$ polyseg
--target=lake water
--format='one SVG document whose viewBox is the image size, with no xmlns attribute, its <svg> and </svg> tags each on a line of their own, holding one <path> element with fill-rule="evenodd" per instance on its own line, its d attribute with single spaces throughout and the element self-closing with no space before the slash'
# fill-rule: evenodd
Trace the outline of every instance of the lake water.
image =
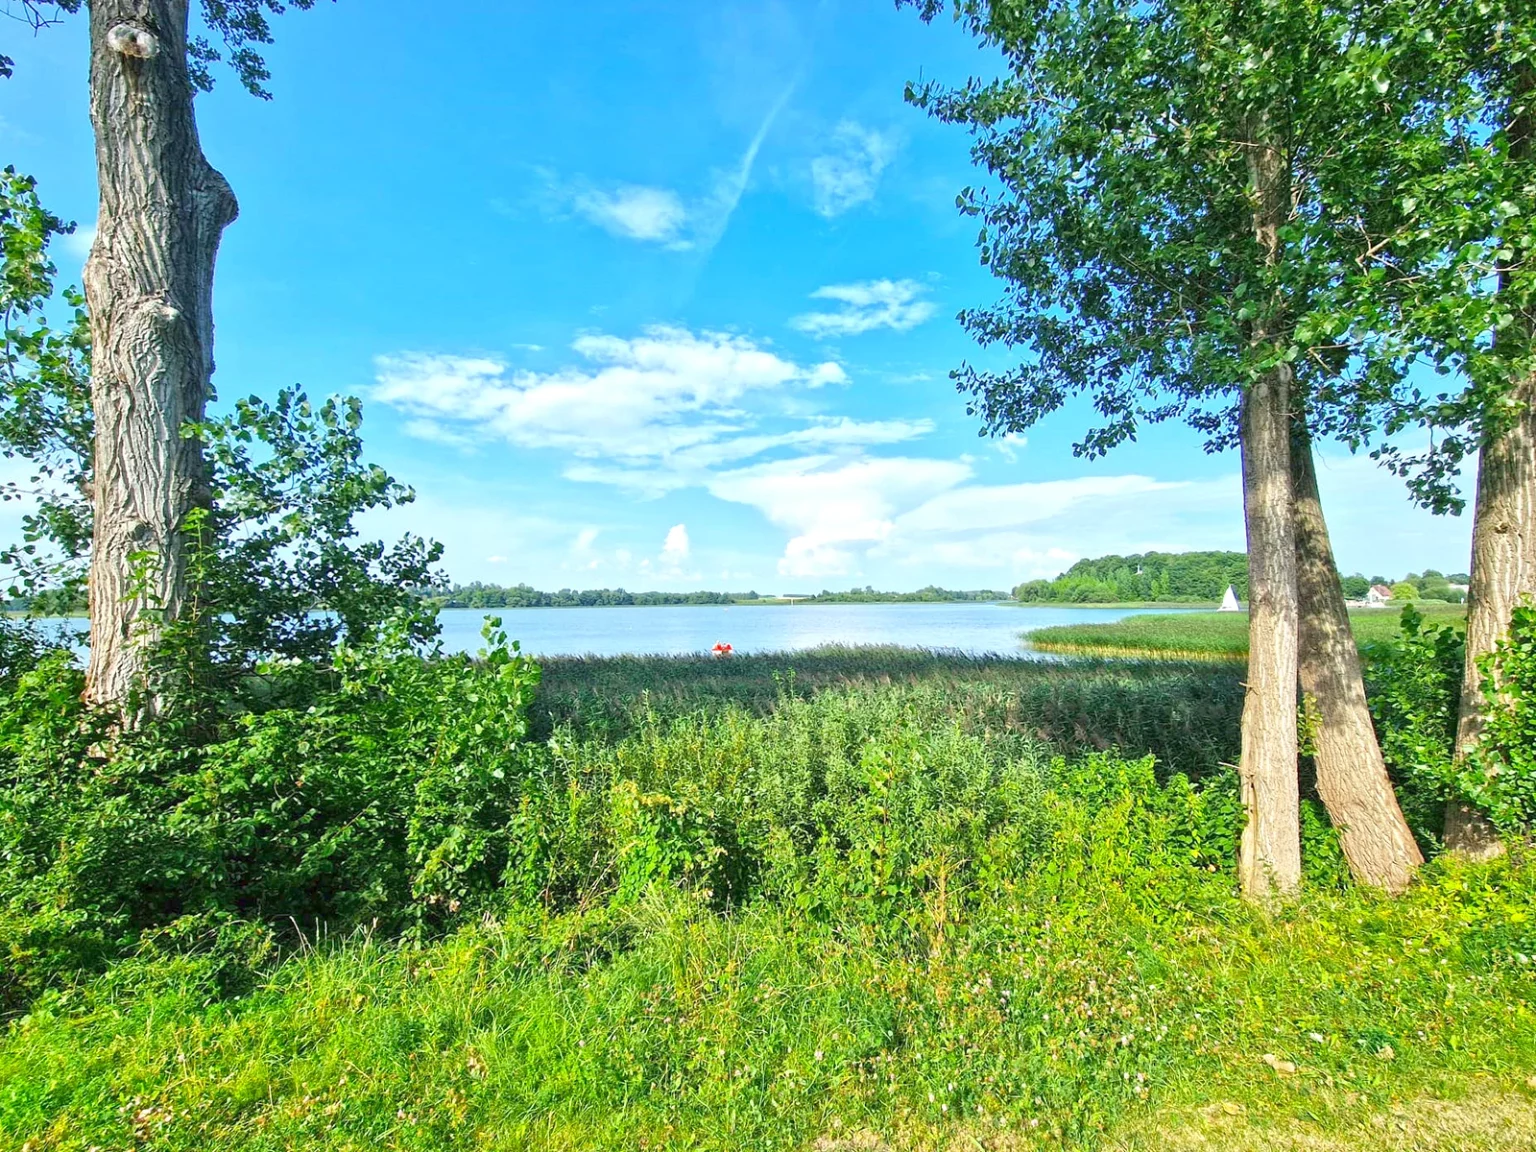
<svg viewBox="0 0 1536 1152">
<path fill-rule="evenodd" d="M 801 650 L 826 645 L 892 645 L 959 650 L 971 654 L 1030 654 L 1020 634 L 1054 624 L 1107 622 L 1160 609 L 1058 608 L 981 603 L 920 604 L 832 604 L 504 609 L 498 613 L 510 638 L 521 640 L 524 651 L 537 655 L 698 654 L 724 642 L 740 653 Z M 444 647 L 452 651 L 476 651 L 482 646 L 480 631 L 487 609 L 447 609 L 440 614 Z"/>
<path fill-rule="evenodd" d="M 477 652 L 483 645 L 481 630 L 487 615 L 499 615 L 510 638 L 521 641 L 524 652 L 537 655 L 701 654 L 724 642 L 740 653 L 804 650 L 825 645 L 884 645 L 957 650 L 970 654 L 1035 655 L 1020 634 L 1056 624 L 1111 622 L 1128 616 L 1180 609 L 1061 608 L 984 603 L 918 604 L 832 604 L 502 609 L 445 609 L 440 614 L 443 648 L 450 652 Z M 85 620 L 49 621 L 52 626 L 83 634 Z"/>
</svg>

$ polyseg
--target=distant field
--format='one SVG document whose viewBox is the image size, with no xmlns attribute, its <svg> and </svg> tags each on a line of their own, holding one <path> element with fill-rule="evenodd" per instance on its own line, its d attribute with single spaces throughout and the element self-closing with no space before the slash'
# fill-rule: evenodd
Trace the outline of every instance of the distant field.
<svg viewBox="0 0 1536 1152">
<path fill-rule="evenodd" d="M 1061 654 L 1244 661 L 1248 653 L 1248 613 L 1183 613 L 1129 617 L 1118 622 L 1053 626 L 1026 633 L 1027 642 L 1038 650 Z M 1349 614 L 1358 645 L 1395 638 L 1400 632 L 1400 612 L 1396 609 L 1360 609 Z M 1416 606 L 1429 621 L 1460 626 L 1465 619 L 1462 605 L 1420 605 Z"/>
</svg>

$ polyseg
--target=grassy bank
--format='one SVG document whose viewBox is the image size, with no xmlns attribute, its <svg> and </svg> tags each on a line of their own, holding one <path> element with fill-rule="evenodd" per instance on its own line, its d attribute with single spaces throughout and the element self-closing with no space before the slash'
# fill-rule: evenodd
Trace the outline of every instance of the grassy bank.
<svg viewBox="0 0 1536 1152">
<path fill-rule="evenodd" d="M 442 937 L 297 921 L 286 931 L 159 931 L 103 974 L 45 993 L 11 1022 L 0 1044 L 0 1146 L 66 1152 L 100 1149 L 809 1149 L 1094 1148 L 1525 1149 L 1533 1142 L 1536 860 L 1522 851 L 1489 866 L 1436 862 L 1406 899 L 1389 902 L 1352 890 L 1316 807 L 1306 809 L 1307 896 L 1269 915 L 1236 898 L 1233 856 L 1239 810 L 1230 761 L 1242 691 L 1231 668 L 1172 664 L 1045 664 L 906 651 L 836 649 L 787 657 L 551 661 L 532 707 L 535 738 L 515 762 L 511 821 L 490 825 L 476 850 L 502 859 L 495 894 Z M 327 787 L 314 749 L 301 767 L 304 793 Z"/>
<path fill-rule="evenodd" d="M 108 982 L 37 1009 L 0 1045 L 0 1134 L 8 1147 L 63 1149 L 804 1149 L 1097 1148 L 1528 1149 L 1536 1135 L 1528 1080 L 1536 1053 L 1529 971 L 1516 960 L 1508 923 L 1536 894 L 1528 861 L 1473 871 L 1439 870 L 1406 900 L 1390 905 L 1342 895 L 1319 896 L 1272 920 L 1233 899 L 1228 875 L 1138 861 L 1148 813 L 1121 798 L 1093 816 L 1056 793 L 1048 862 L 975 900 L 969 885 L 915 906 L 905 922 L 882 926 L 767 904 L 724 916 L 685 894 L 657 890 L 631 908 L 500 918 L 421 950 L 364 938 L 325 942 L 283 964 L 240 999 L 213 1002 L 197 970 L 168 968 L 129 991 Z"/>
<path fill-rule="evenodd" d="M 1248 613 L 1205 612 L 1129 617 L 1113 623 L 1052 626 L 1025 634 L 1030 646 L 1044 652 L 1091 656 L 1244 662 L 1248 652 Z M 1350 614 L 1351 629 L 1360 645 L 1393 639 L 1400 635 L 1400 613 L 1394 608 L 1354 610 Z M 1421 603 L 1416 606 L 1431 624 L 1449 623 L 1460 624 L 1466 616 L 1463 607 L 1455 605 L 1430 605 Z"/>
</svg>

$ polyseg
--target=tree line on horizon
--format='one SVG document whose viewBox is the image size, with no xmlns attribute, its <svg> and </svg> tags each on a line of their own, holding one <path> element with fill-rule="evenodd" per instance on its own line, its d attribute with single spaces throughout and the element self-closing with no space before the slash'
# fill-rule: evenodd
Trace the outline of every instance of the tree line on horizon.
<svg viewBox="0 0 1536 1152">
<path fill-rule="evenodd" d="M 1114 554 L 1080 560 L 1054 578 L 1028 580 L 1014 588 L 1013 597 L 1023 603 L 1112 603 L 1143 602 L 1202 603 L 1220 601 L 1230 586 L 1241 601 L 1248 597 L 1248 559 L 1246 553 L 1229 551 L 1194 551 L 1175 553 L 1152 552 L 1122 556 Z M 1365 600 L 1374 585 L 1392 588 L 1395 600 L 1411 598 L 1460 604 L 1469 578 L 1464 572 L 1446 575 L 1432 568 L 1420 573 L 1410 573 L 1396 580 L 1381 575 L 1339 574 L 1343 594 L 1349 601 Z"/>
<path fill-rule="evenodd" d="M 434 602 L 445 608 L 532 608 L 559 607 L 728 605 L 786 598 L 782 596 L 761 596 L 755 591 L 734 593 L 709 591 L 673 592 L 659 591 L 631 592 L 622 588 L 604 589 L 541 591 L 523 582 L 512 587 L 471 581 L 430 597 Z M 830 603 L 884 603 L 967 602 L 1009 599 L 1009 593 L 995 590 L 955 591 L 931 585 L 911 592 L 876 591 L 872 586 L 840 592 L 825 590 L 818 593 L 792 597 L 797 602 Z"/>
</svg>

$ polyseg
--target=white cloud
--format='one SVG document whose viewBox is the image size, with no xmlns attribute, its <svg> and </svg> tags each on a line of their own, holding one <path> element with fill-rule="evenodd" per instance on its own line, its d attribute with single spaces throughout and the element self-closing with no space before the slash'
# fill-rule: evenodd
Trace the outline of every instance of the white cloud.
<svg viewBox="0 0 1536 1152">
<path fill-rule="evenodd" d="M 691 549 L 690 539 L 685 524 L 677 524 L 668 531 L 663 546 L 663 553 L 665 557 L 678 563 L 689 556 Z"/>
<path fill-rule="evenodd" d="M 1028 443 L 1027 437 L 1018 433 L 1008 433 L 993 440 L 993 447 L 1010 463 L 1016 462 L 1018 453 L 1024 449 Z"/>
<path fill-rule="evenodd" d="M 675 192 L 667 189 L 632 185 L 619 188 L 612 192 L 588 191 L 578 193 L 573 202 L 577 212 L 616 236 L 638 240 L 687 245 L 679 237 L 688 215 L 681 200 Z"/>
<path fill-rule="evenodd" d="M 473 451 L 476 445 L 473 438 L 450 430 L 435 420 L 424 418 L 408 420 L 403 428 L 407 435 L 417 439 Z"/>
<path fill-rule="evenodd" d="M 685 197 L 672 189 L 646 185 L 627 184 L 609 189 L 596 188 L 582 180 L 567 182 L 548 169 L 535 168 L 544 185 L 544 210 L 559 217 L 569 208 L 617 237 L 661 244 L 675 251 L 696 249 L 707 253 L 720 241 L 749 186 L 756 163 L 773 125 L 794 91 L 793 82 L 781 91 L 736 162 L 727 168 L 713 170 L 696 195 Z"/>
<path fill-rule="evenodd" d="M 837 301 L 843 306 L 834 312 L 811 312 L 794 317 L 790 322 L 791 326 L 818 338 L 854 335 L 881 328 L 905 331 L 925 322 L 935 313 L 934 304 L 919 298 L 926 289 L 911 279 L 897 281 L 879 280 L 821 287 L 811 294 L 812 298 Z"/>
<path fill-rule="evenodd" d="M 1235 477 L 1196 482 L 1166 482 L 1139 475 L 1097 476 L 1010 485 L 967 484 L 973 473 L 969 461 L 911 457 L 843 459 L 823 455 L 756 465 L 717 474 L 706 483 L 711 495 L 757 508 L 769 521 L 791 533 L 777 566 L 782 576 L 852 576 L 870 567 L 920 569 L 929 580 L 942 570 L 961 573 L 996 572 L 1001 583 L 1057 573 L 1082 556 L 1113 552 L 1241 545 L 1240 499 Z"/>
<path fill-rule="evenodd" d="M 970 477 L 970 467 L 960 462 L 917 458 L 865 458 L 849 462 L 830 456 L 817 456 L 770 463 L 719 474 L 708 481 L 708 490 L 718 498 L 755 507 L 771 522 L 794 533 L 778 565 L 780 574 L 794 576 L 845 575 L 854 569 L 859 551 L 888 539 L 898 515 Z"/>
<path fill-rule="evenodd" d="M 378 357 L 375 396 L 409 416 L 403 430 L 419 438 L 461 447 L 498 439 L 519 447 L 563 450 L 571 456 L 563 471 L 568 479 L 617 485 L 652 496 L 701 482 L 711 470 L 778 450 L 841 450 L 906 441 L 933 431 L 927 419 L 859 421 L 844 417 L 788 416 L 792 397 L 849 381 L 837 362 L 798 364 L 742 336 L 657 326 L 632 339 L 586 334 L 573 343 L 579 362 L 550 372 L 513 369 L 498 359 L 412 353 Z"/>
<path fill-rule="evenodd" d="M 814 159 L 810 165 L 816 212 L 831 219 L 874 197 L 881 174 L 895 156 L 897 144 L 891 135 L 867 129 L 849 119 L 839 124 L 832 137 L 833 150 Z"/>
</svg>

